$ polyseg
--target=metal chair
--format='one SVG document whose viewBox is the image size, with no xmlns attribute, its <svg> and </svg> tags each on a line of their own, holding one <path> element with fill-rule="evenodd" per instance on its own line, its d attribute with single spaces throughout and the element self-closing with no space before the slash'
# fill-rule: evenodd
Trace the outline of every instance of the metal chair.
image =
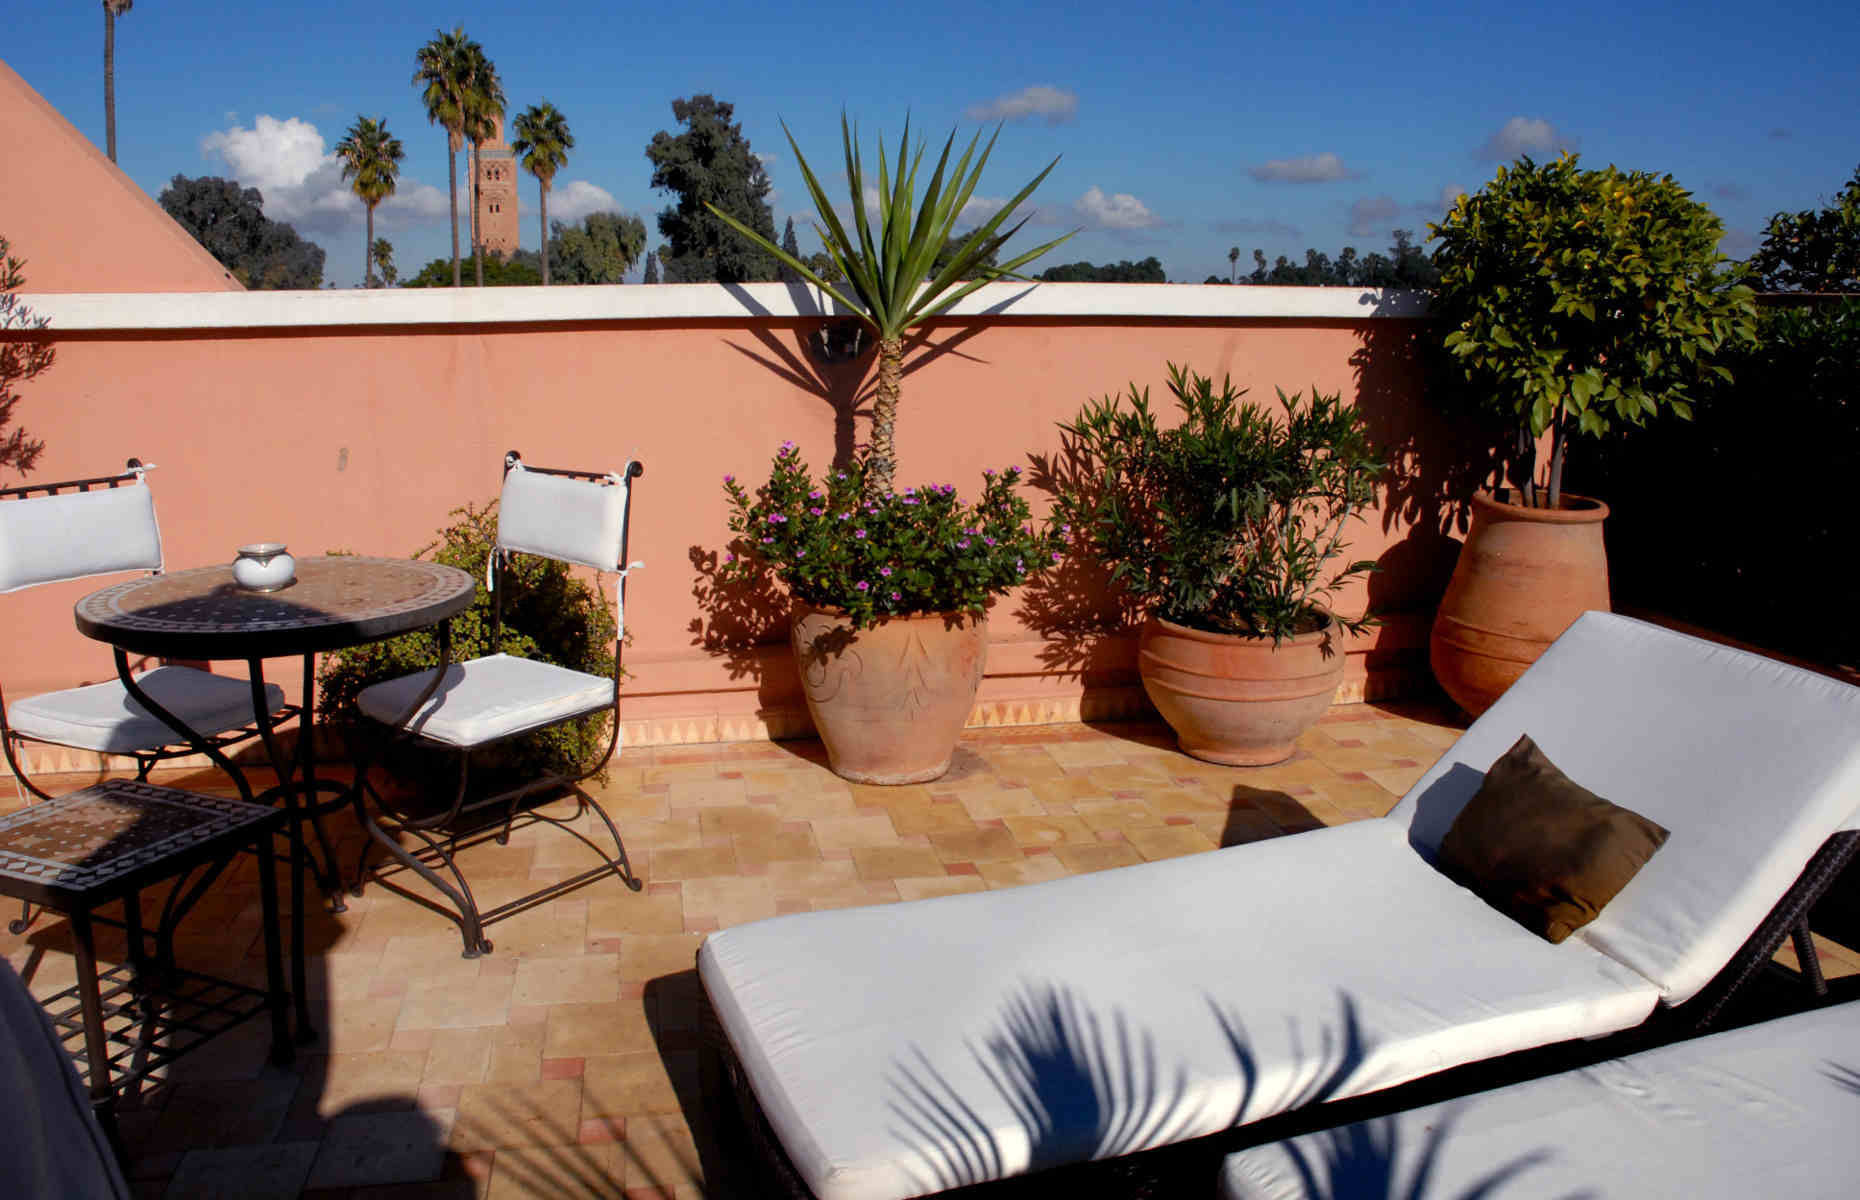
<svg viewBox="0 0 1860 1200">
<path fill-rule="evenodd" d="M 636 892 L 643 885 L 631 870 L 619 832 L 595 798 L 577 785 L 600 770 L 619 745 L 618 702 L 626 575 L 643 564 L 626 560 L 631 483 L 644 469 L 632 460 L 618 474 L 529 467 L 513 450 L 505 456 L 496 545 L 486 569 L 493 598 L 491 647 L 501 646 L 506 569 L 513 553 L 533 554 L 618 575 L 613 675 L 603 677 L 537 660 L 496 653 L 399 677 L 361 690 L 356 701 L 361 714 L 421 746 L 457 755 L 458 772 L 455 792 L 442 810 L 422 812 L 366 785 L 375 810 L 360 813 L 371 840 L 364 847 L 355 879 L 359 895 L 372 848 L 377 845 L 448 898 L 456 911 L 438 910 L 459 925 L 467 959 L 492 951 L 484 926 L 612 874 Z M 481 910 L 457 861 L 457 851 L 483 840 L 479 834 L 492 827 L 499 844 L 506 843 L 523 800 L 567 787 L 578 801 L 573 817 L 552 816 L 533 806 L 521 810 L 530 821 L 550 821 L 578 837 L 601 857 L 601 865 L 489 910 Z M 610 726 L 605 749 L 570 772 L 557 772 L 490 795 L 472 796 L 473 755 L 552 726 L 605 714 Z M 571 826 L 588 809 L 597 814 L 613 838 L 612 856 Z M 396 835 L 409 833 L 423 848 L 410 851 Z M 501 820 L 471 822 L 501 809 Z"/>
<path fill-rule="evenodd" d="M 144 476 L 154 466 L 130 457 L 123 474 L 0 489 L 0 593 L 95 576 L 138 571 L 159 574 L 163 568 L 162 546 L 152 496 Z M 0 689 L 0 745 L 17 781 L 31 799 L 44 800 L 52 796 L 31 778 L 24 762 L 28 743 L 133 758 L 139 782 L 160 762 L 197 753 L 194 747 L 179 742 L 169 726 L 130 697 L 118 679 L 31 696 L 9 705 Z M 250 683 L 186 666 L 162 665 L 138 674 L 137 682 L 151 697 L 221 750 L 257 736 Z M 266 703 L 279 720 L 296 714 L 279 687 L 266 686 Z M 8 924 L 12 933 L 24 932 L 32 912 L 24 905 L 20 917 Z"/>
</svg>

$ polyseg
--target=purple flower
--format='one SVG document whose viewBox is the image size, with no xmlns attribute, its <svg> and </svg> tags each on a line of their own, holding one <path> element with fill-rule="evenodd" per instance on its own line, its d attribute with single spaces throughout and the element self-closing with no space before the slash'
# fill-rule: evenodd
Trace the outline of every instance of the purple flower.
<svg viewBox="0 0 1860 1200">
<path fill-rule="evenodd" d="M 1053 552 L 1050 557 L 1052 562 L 1056 564 L 1060 562 L 1062 558 L 1061 554 L 1057 552 Z"/>
<path fill-rule="evenodd" d="M 901 500 L 904 505 L 910 505 L 915 506 L 920 502 L 913 496 L 908 495 Z"/>
<path fill-rule="evenodd" d="M 968 538 L 963 538 L 956 543 L 958 548 L 966 549 L 970 546 L 970 542 Z"/>
<path fill-rule="evenodd" d="M 812 500 L 818 500 L 822 498 L 822 493 L 817 489 L 809 491 L 808 498 Z"/>
<path fill-rule="evenodd" d="M 809 514 L 816 517 L 822 515 L 824 510 L 816 506 L 808 509 Z"/>
<path fill-rule="evenodd" d="M 737 556 L 732 552 L 726 553 L 725 562 L 727 564 L 732 564 L 736 562 Z"/>
<path fill-rule="evenodd" d="M 856 583 L 856 589 L 862 592 L 869 590 L 869 582 L 862 580 Z"/>
<path fill-rule="evenodd" d="M 1011 478 L 1017 476 L 1020 472 L 1020 468 L 1018 465 L 1007 468 L 1005 473 L 1007 477 Z"/>
<path fill-rule="evenodd" d="M 865 539 L 867 530 L 860 528 L 855 530 L 854 535 L 856 539 Z"/>
<path fill-rule="evenodd" d="M 881 576 L 888 577 L 892 574 L 892 569 L 888 566 L 879 568 Z"/>
<path fill-rule="evenodd" d="M 780 447 L 783 454 L 793 453 L 797 448 L 796 443 L 791 440 L 785 440 Z"/>
<path fill-rule="evenodd" d="M 900 592 L 893 590 L 890 594 L 890 600 L 896 601 L 900 599 Z"/>
<path fill-rule="evenodd" d="M 772 513 L 767 518 L 768 524 L 782 524 L 787 522 L 788 518 L 783 513 Z"/>
<path fill-rule="evenodd" d="M 734 484 L 735 480 L 735 475 L 726 473 L 722 478 L 726 485 Z"/>
<path fill-rule="evenodd" d="M 851 514 L 848 512 L 843 512 L 838 515 L 838 520 L 844 522 L 850 519 Z"/>
<path fill-rule="evenodd" d="M 807 550 L 804 547 L 796 550 L 796 559 L 805 558 L 807 554 Z"/>
<path fill-rule="evenodd" d="M 761 539 L 761 544 L 766 545 L 772 544 L 774 541 L 774 537 L 765 537 Z"/>
<path fill-rule="evenodd" d="M 988 478 L 993 478 L 996 473 L 992 468 L 985 468 L 983 472 L 984 476 Z"/>
<path fill-rule="evenodd" d="M 836 478 L 842 480 L 846 480 L 847 476 L 845 472 L 841 471 L 836 473 Z"/>
<path fill-rule="evenodd" d="M 1025 573 L 1025 565 L 1023 560 L 1017 559 L 1016 564 L 1017 573 Z"/>
<path fill-rule="evenodd" d="M 997 544 L 996 539 L 986 536 L 983 539 L 985 544 L 991 548 Z"/>
</svg>

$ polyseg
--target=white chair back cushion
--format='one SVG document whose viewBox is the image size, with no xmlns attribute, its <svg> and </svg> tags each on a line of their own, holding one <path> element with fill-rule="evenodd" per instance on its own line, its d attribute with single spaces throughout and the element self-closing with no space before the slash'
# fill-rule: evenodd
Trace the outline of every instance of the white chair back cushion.
<svg viewBox="0 0 1860 1200">
<path fill-rule="evenodd" d="M 519 462 L 505 476 L 499 508 L 498 545 L 503 549 L 537 554 L 606 571 L 618 570 L 626 519 L 627 483 L 623 477 L 612 483 L 579 480 L 527 470 Z"/>
<path fill-rule="evenodd" d="M 1677 1004 L 1697 993 L 1730 960 L 1830 835 L 1855 825 L 1860 811 L 1860 689 L 1786 664 L 1611 614 L 1592 612 L 1581 617 L 1427 772 L 1389 815 L 1410 827 L 1410 841 L 1430 859 L 1459 811 L 1479 787 L 1486 769 L 1525 732 L 1575 782 L 1668 828 L 1671 837 L 1578 938 L 1655 981 L 1667 1003 Z"/>
<path fill-rule="evenodd" d="M 160 570 L 164 559 L 151 491 L 139 482 L 113 488 L 0 501 L 0 594 L 38 585 L 130 570 Z"/>
</svg>

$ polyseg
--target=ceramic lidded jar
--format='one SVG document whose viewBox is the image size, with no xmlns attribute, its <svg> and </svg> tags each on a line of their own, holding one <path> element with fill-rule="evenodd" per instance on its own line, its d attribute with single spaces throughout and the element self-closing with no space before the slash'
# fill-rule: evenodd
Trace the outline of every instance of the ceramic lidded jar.
<svg viewBox="0 0 1860 1200">
<path fill-rule="evenodd" d="M 235 582 L 245 589 L 257 591 L 274 591 L 289 585 L 295 578 L 295 563 L 284 542 L 261 542 L 240 547 L 232 566 Z"/>
</svg>

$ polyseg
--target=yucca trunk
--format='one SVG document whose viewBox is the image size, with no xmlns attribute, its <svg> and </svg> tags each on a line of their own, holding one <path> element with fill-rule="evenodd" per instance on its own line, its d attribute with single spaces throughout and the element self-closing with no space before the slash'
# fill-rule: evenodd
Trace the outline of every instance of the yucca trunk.
<svg viewBox="0 0 1860 1200">
<path fill-rule="evenodd" d="M 475 264 L 476 286 L 480 287 L 484 286 L 483 269 L 483 252 L 479 219 L 479 184 L 480 162 L 479 154 L 480 142 L 475 139 L 471 143 L 471 240 Z"/>
<path fill-rule="evenodd" d="M 104 7 L 106 29 L 104 51 L 104 82 L 106 117 L 106 140 L 108 157 L 113 164 L 117 161 L 114 71 L 114 35 L 115 11 L 106 3 Z"/>
<path fill-rule="evenodd" d="M 541 252 L 542 282 L 543 286 L 550 286 L 549 242 L 548 235 L 547 202 L 549 187 L 548 181 L 541 181 L 539 200 L 539 211 L 541 226 Z"/>
<path fill-rule="evenodd" d="M 364 274 L 362 284 L 363 289 L 368 289 L 373 276 L 373 220 L 374 204 L 369 202 L 366 206 L 366 232 L 364 264 Z"/>
<path fill-rule="evenodd" d="M 878 381 L 873 404 L 870 449 L 865 485 L 867 497 L 876 499 L 892 492 L 895 469 L 895 422 L 902 381 L 903 341 L 901 336 L 880 337 L 878 344 Z"/>
<path fill-rule="evenodd" d="M 448 173 L 449 185 L 448 190 L 451 220 L 452 287 L 461 287 L 459 232 L 457 205 L 456 172 L 456 154 L 458 148 L 449 137 L 448 142 Z"/>
</svg>

